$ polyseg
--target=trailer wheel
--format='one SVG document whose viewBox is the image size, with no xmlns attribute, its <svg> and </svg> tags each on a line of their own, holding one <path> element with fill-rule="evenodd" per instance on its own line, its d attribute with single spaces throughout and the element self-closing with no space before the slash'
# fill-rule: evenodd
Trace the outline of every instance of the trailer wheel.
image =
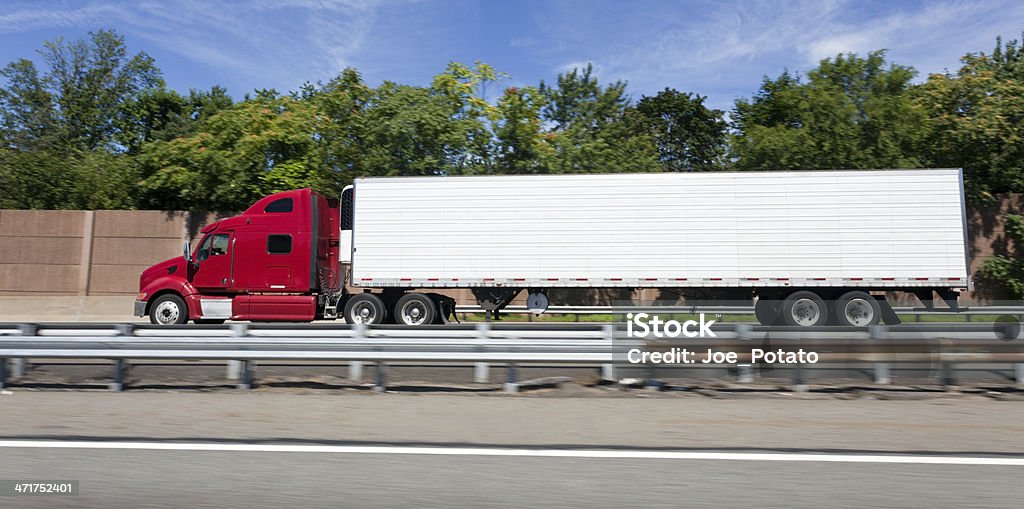
<svg viewBox="0 0 1024 509">
<path fill-rule="evenodd" d="M 876 299 L 866 292 L 860 291 L 851 291 L 841 296 L 835 303 L 835 313 L 838 324 L 842 326 L 849 326 L 864 327 L 880 323 L 881 317 L 881 308 Z"/>
<path fill-rule="evenodd" d="M 384 323 L 387 313 L 386 307 L 380 297 L 371 293 L 363 293 L 351 297 L 346 304 L 344 314 L 346 322 L 350 324 L 362 323 L 363 324 L 372 325 Z"/>
<path fill-rule="evenodd" d="M 781 310 L 783 322 L 787 325 L 806 327 L 825 325 L 828 321 L 829 311 L 823 299 L 815 293 L 810 291 L 797 291 L 787 297 L 782 303 Z"/>
<path fill-rule="evenodd" d="M 173 294 L 165 294 L 154 300 L 150 307 L 150 317 L 151 323 L 159 325 L 175 325 L 187 323 L 189 319 L 187 306 L 182 298 Z"/>
<path fill-rule="evenodd" d="M 776 325 L 780 322 L 781 314 L 781 306 L 779 301 L 760 298 L 759 297 L 754 306 L 755 316 L 760 323 L 765 326 L 771 326 Z"/>
<path fill-rule="evenodd" d="M 394 314 L 396 321 L 399 325 L 418 326 L 433 323 L 437 314 L 437 309 L 433 300 L 427 295 L 420 293 L 410 293 L 401 297 L 395 305 Z"/>
</svg>

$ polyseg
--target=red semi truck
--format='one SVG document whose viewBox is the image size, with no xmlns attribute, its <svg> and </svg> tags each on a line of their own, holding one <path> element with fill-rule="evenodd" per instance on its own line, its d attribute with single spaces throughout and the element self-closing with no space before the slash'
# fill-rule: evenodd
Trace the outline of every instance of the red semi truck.
<svg viewBox="0 0 1024 509">
<path fill-rule="evenodd" d="M 259 200 L 242 214 L 207 225 L 194 253 L 186 243 L 184 255 L 152 266 L 142 273 L 134 312 L 158 324 L 215 323 L 232 320 L 303 322 L 344 317 L 347 322 L 417 324 L 443 323 L 454 311 L 455 301 L 434 289 L 470 289 L 482 308 L 495 314 L 525 290 L 528 309 L 540 313 L 547 307 L 550 288 L 663 289 L 691 300 L 752 301 L 761 323 L 809 326 L 832 324 L 862 326 L 897 320 L 885 300 L 885 292 L 897 290 L 916 294 L 928 309 L 940 300 L 956 310 L 958 292 L 970 289 L 962 176 L 959 170 L 908 170 L 489 176 L 370 178 L 359 179 L 335 200 L 305 189 L 277 193 Z"/>
<path fill-rule="evenodd" d="M 325 314 L 325 296 L 340 294 L 342 285 L 341 265 L 339 261 L 340 229 L 339 204 L 308 189 L 302 189 L 275 194 L 261 199 L 240 215 L 212 223 L 202 229 L 203 237 L 194 253 L 186 242 L 183 257 L 176 257 L 149 267 L 140 275 L 140 291 L 135 304 L 135 316 L 149 315 L 153 324 L 186 324 L 191 319 L 198 323 L 223 323 L 226 319 L 264 321 L 311 321 Z"/>
</svg>

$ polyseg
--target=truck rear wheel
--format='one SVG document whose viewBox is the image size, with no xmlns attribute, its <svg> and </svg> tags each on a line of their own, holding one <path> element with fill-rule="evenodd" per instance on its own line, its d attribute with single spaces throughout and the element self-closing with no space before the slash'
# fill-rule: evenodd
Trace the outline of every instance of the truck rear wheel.
<svg viewBox="0 0 1024 509">
<path fill-rule="evenodd" d="M 410 293 L 401 297 L 395 305 L 394 314 L 396 323 L 400 325 L 417 326 L 434 323 L 437 312 L 433 299 L 426 295 L 419 293 Z"/>
<path fill-rule="evenodd" d="M 828 322 L 829 311 L 823 299 L 815 293 L 810 291 L 797 291 L 787 297 L 783 302 L 781 307 L 782 319 L 785 325 L 807 327 L 824 325 Z"/>
<path fill-rule="evenodd" d="M 188 309 L 183 299 L 177 295 L 171 294 L 167 294 L 157 297 L 151 305 L 149 314 L 151 323 L 159 325 L 175 325 L 188 323 L 189 318 Z"/>
<path fill-rule="evenodd" d="M 863 291 L 851 291 L 841 296 L 835 303 L 835 313 L 838 324 L 842 326 L 849 326 L 864 327 L 878 324 L 881 319 L 881 307 L 875 298 Z"/>
<path fill-rule="evenodd" d="M 386 307 L 380 297 L 371 293 L 361 293 L 350 298 L 345 307 L 344 314 L 346 322 L 350 324 L 362 323 L 363 324 L 372 325 L 384 323 L 387 313 Z"/>
</svg>

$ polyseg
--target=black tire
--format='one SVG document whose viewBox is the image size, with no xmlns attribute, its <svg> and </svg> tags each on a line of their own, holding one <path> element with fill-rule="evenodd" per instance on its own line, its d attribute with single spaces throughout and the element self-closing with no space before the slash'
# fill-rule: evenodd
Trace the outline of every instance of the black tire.
<svg viewBox="0 0 1024 509">
<path fill-rule="evenodd" d="M 189 319 L 188 309 L 186 304 L 182 298 L 174 294 L 167 294 L 157 297 L 150 305 L 149 315 L 152 324 L 163 325 L 178 325 L 187 323 Z"/>
<path fill-rule="evenodd" d="M 395 321 L 398 325 L 418 326 L 432 324 L 435 320 L 438 313 L 434 300 L 425 294 L 417 293 L 410 293 L 399 298 L 395 305 L 393 314 Z"/>
<path fill-rule="evenodd" d="M 781 303 L 777 300 L 763 298 L 759 297 L 754 306 L 755 312 L 755 316 L 760 323 L 765 326 L 771 326 L 779 324 L 781 320 Z"/>
<path fill-rule="evenodd" d="M 851 291 L 844 294 L 835 301 L 834 315 L 837 324 L 841 326 L 847 326 L 864 327 L 880 323 L 882 314 L 881 307 L 875 298 L 866 292 L 862 291 Z"/>
<path fill-rule="evenodd" d="M 345 306 L 344 313 L 345 321 L 350 324 L 361 323 L 369 325 L 375 325 L 385 323 L 387 316 L 387 310 L 381 298 L 375 294 L 369 293 L 362 293 L 354 296 L 349 299 Z"/>
<path fill-rule="evenodd" d="M 783 302 L 781 308 L 781 317 L 784 324 L 790 326 L 810 327 L 826 325 L 829 319 L 830 311 L 825 302 L 819 295 L 810 291 L 797 291 L 787 297 Z"/>
<path fill-rule="evenodd" d="M 226 319 L 196 319 L 193 323 L 200 325 L 220 325 L 225 323 Z"/>
</svg>

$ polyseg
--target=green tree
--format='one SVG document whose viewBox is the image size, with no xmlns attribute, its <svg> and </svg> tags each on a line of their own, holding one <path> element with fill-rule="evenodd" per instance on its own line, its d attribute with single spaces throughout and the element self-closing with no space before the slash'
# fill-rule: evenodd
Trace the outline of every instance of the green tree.
<svg viewBox="0 0 1024 509">
<path fill-rule="evenodd" d="M 724 112 L 707 108 L 704 104 L 706 97 L 681 92 L 667 88 L 652 97 L 642 96 L 635 109 L 641 116 L 641 125 L 651 133 L 658 151 L 658 158 L 663 170 L 673 172 L 722 170 L 726 164 L 728 126 L 724 119 Z"/>
<path fill-rule="evenodd" d="M 34 62 L 24 59 L 14 61 L 0 70 L 4 83 L 0 91 L 0 202 L 11 208 L 128 208 L 136 206 L 138 168 L 134 161 L 115 155 L 136 148 L 145 137 L 146 122 L 135 107 L 146 96 L 168 95 L 153 60 L 143 52 L 129 57 L 123 38 L 112 31 L 103 30 L 89 34 L 88 38 L 67 44 L 61 39 L 46 42 L 41 52 L 46 72 L 40 73 Z"/>
<path fill-rule="evenodd" d="M 32 61 L 20 59 L 0 69 L 0 74 L 8 83 L 0 89 L 0 133 L 2 146 L 24 150 L 52 145 L 57 134 L 57 113 L 54 99 Z"/>
<path fill-rule="evenodd" d="M 480 97 L 479 87 L 496 80 L 499 74 L 489 66 L 478 62 L 474 68 L 454 62 L 449 64 L 445 71 L 434 78 L 431 87 L 418 87 L 385 82 L 375 90 L 365 111 L 363 127 L 364 143 L 363 164 L 369 175 L 448 175 L 484 172 L 491 161 L 492 137 L 487 125 L 496 118 L 495 108 Z"/>
<path fill-rule="evenodd" d="M 1004 217 L 1004 232 L 1007 248 L 1005 253 L 993 255 L 986 259 L 979 272 L 980 279 L 987 283 L 987 287 L 1005 289 L 1011 299 L 1024 299 L 1024 261 L 1019 250 L 1024 244 L 1024 216 L 1012 214 Z"/>
<path fill-rule="evenodd" d="M 508 87 L 497 103 L 498 119 L 494 124 L 494 134 L 496 141 L 494 169 L 496 173 L 509 174 L 526 174 L 543 173 L 547 171 L 545 164 L 554 154 L 551 146 L 545 142 L 544 133 L 540 112 L 546 101 L 535 87 Z"/>
<path fill-rule="evenodd" d="M 545 99 L 541 112 L 543 121 L 553 126 L 552 130 L 544 137 L 553 150 L 545 165 L 551 173 L 596 173 L 658 171 L 657 151 L 649 133 L 639 132 L 627 120 L 629 100 L 625 93 L 626 83 L 618 82 L 602 87 L 594 76 L 592 67 L 589 63 L 583 70 L 577 69 L 558 75 L 557 86 L 550 86 L 541 81 L 539 92 Z"/>
<path fill-rule="evenodd" d="M 296 98 L 313 103 L 317 112 L 314 129 L 316 140 L 313 158 L 333 187 L 332 195 L 337 195 L 357 177 L 380 174 L 382 169 L 368 168 L 363 156 L 368 150 L 368 141 L 366 137 L 366 116 L 375 92 L 363 82 L 356 69 L 348 68 L 327 83 L 317 86 L 307 84 L 296 94 Z"/>
<path fill-rule="evenodd" d="M 809 72 L 807 82 L 786 72 L 774 80 L 765 78 L 759 91 L 751 100 L 739 99 L 732 116 L 735 134 L 732 140 L 733 156 L 739 169 L 822 169 L 914 167 L 923 165 L 923 143 L 929 132 L 924 110 L 914 101 L 911 81 L 916 74 L 912 68 L 895 64 L 885 65 L 885 51 L 874 51 L 866 57 L 848 54 L 822 60 L 817 68 Z"/>
<path fill-rule="evenodd" d="M 263 195 L 299 187 L 312 187 L 322 190 L 329 185 L 317 166 L 309 160 L 314 142 L 313 129 L 316 113 L 311 103 L 287 97 L 271 98 L 262 97 L 240 103 L 218 113 L 206 120 L 193 135 L 166 141 L 157 141 L 147 144 L 141 156 L 143 205 L 150 208 L 196 210 L 238 210 L 244 208 Z"/>
<path fill-rule="evenodd" d="M 137 194 L 138 168 L 133 159 L 101 151 L 93 152 L 73 150 L 58 154 L 50 151 L 0 150 L 0 208 L 21 209 L 118 209 L 135 208 L 137 204 Z"/>
<path fill-rule="evenodd" d="M 932 74 L 919 91 L 918 102 L 926 111 L 934 130 L 928 141 L 931 163 L 936 166 L 964 168 L 965 185 L 971 198 L 986 201 L 992 199 L 995 193 L 1024 192 L 1024 53 L 1015 39 L 1004 46 L 999 39 L 993 54 L 971 53 L 962 58 L 963 66 L 954 74 Z"/>
<path fill-rule="evenodd" d="M 122 109 L 119 121 L 120 131 L 117 142 L 133 154 L 138 153 L 144 144 L 153 141 L 167 141 L 180 137 L 191 136 L 209 118 L 218 112 L 230 107 L 234 103 L 224 87 L 214 86 L 208 91 L 191 89 L 187 98 L 172 90 L 158 88 L 144 91 L 126 103 Z"/>
<path fill-rule="evenodd" d="M 48 70 L 41 76 L 32 61 L 22 60 L 11 63 L 0 72 L 9 82 L 0 92 L 0 122 L 8 133 L 7 139 L 32 141 L 48 140 L 47 145 L 65 149 L 93 150 L 102 148 L 115 149 L 120 137 L 131 136 L 123 131 L 128 124 L 123 122 L 123 108 L 145 92 L 165 87 L 159 71 L 150 57 L 143 52 L 129 57 L 123 38 L 112 31 L 102 30 L 88 34 L 89 38 L 65 44 L 62 38 L 45 42 L 41 53 Z"/>
</svg>

